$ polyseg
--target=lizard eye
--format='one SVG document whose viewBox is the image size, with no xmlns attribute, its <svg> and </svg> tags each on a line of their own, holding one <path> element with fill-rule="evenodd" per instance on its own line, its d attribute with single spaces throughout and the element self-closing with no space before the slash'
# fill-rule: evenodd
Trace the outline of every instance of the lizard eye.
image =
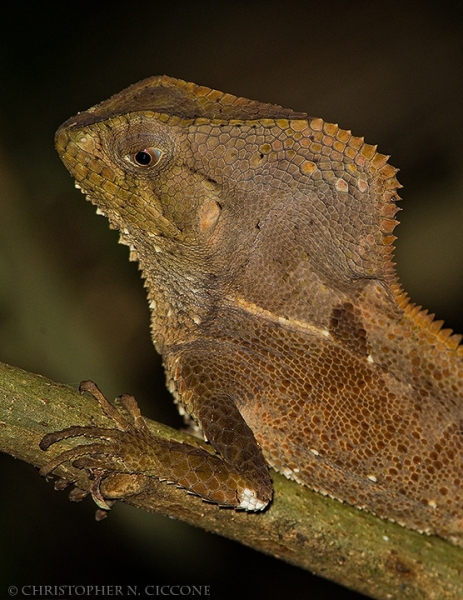
<svg viewBox="0 0 463 600">
<path fill-rule="evenodd" d="M 145 148 L 134 153 L 128 154 L 125 158 L 133 164 L 140 167 L 150 167 L 158 163 L 163 153 L 162 151 L 156 148 Z"/>
</svg>

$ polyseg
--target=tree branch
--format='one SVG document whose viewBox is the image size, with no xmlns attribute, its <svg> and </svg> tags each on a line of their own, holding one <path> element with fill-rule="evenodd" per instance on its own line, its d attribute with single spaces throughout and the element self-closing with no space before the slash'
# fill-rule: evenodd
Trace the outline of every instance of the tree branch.
<svg viewBox="0 0 463 600">
<path fill-rule="evenodd" d="M 247 513 L 218 508 L 171 485 L 159 482 L 156 494 L 124 495 L 123 501 L 140 508 L 170 516 L 238 541 L 377 599 L 463 599 L 463 551 L 436 537 L 426 537 L 315 493 L 273 472 L 275 498 L 270 508 L 261 514 Z M 45 465 L 53 456 L 76 444 L 76 440 L 65 440 L 45 453 L 39 449 L 39 442 L 46 433 L 77 425 L 114 426 L 103 414 L 95 399 L 89 394 L 81 395 L 71 388 L 0 363 L 0 450 L 39 467 Z M 88 491 L 91 483 L 85 473 L 68 464 L 57 469 L 57 475 Z M 128 489 L 130 476 L 115 476 L 106 479 L 102 488 L 106 498 L 118 497 L 121 488 Z M 195 444 L 188 435 L 158 423 L 148 422 L 157 435 Z"/>
</svg>

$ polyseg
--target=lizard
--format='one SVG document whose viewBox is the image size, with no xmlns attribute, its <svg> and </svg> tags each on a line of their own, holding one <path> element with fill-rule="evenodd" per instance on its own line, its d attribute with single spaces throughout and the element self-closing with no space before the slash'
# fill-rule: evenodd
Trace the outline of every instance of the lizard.
<svg viewBox="0 0 463 600">
<path fill-rule="evenodd" d="M 275 105 L 248 100 L 164 75 L 141 81 L 62 124 L 54 141 L 59 155 L 79 187 L 130 248 L 130 259 L 138 261 L 147 290 L 153 341 L 163 359 L 168 387 L 185 419 L 198 428 L 215 453 L 158 437 L 148 431 L 133 397 L 123 396 L 115 407 L 92 384 L 85 384 L 113 419 L 115 429 L 76 426 L 46 435 L 41 444 L 43 450 L 65 438 L 80 437 L 93 439 L 59 455 L 41 470 L 46 475 L 66 461 L 99 473 L 94 496 L 105 507 L 98 485 L 109 473 L 138 473 L 175 484 L 211 503 L 240 510 L 261 511 L 271 504 L 273 491 L 269 467 L 314 490 L 414 530 L 437 535 L 463 547 L 463 350 L 461 338 L 409 299 L 398 280 L 393 260 L 398 192 L 397 169 L 372 145 L 333 124 Z"/>
</svg>

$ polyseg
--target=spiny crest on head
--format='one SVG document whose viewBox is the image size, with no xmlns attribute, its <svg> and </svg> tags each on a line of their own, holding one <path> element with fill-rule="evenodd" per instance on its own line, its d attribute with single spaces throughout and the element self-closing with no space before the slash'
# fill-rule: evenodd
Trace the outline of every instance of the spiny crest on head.
<svg viewBox="0 0 463 600">
<path fill-rule="evenodd" d="M 148 110 L 187 119 L 203 118 L 214 119 L 238 119 L 245 120 L 265 118 L 274 118 L 303 119 L 307 118 L 307 114 L 283 108 L 281 106 L 250 100 L 167 76 L 155 76 L 137 83 L 87 111 L 91 120 L 100 116 L 105 119 L 118 114 L 134 111 Z"/>
</svg>

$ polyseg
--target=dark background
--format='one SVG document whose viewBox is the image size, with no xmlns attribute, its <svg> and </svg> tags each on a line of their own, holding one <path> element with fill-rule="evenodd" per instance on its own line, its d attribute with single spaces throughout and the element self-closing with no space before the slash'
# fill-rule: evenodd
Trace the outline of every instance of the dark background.
<svg viewBox="0 0 463 600">
<path fill-rule="evenodd" d="M 165 2 L 136 3 L 38 3 L 2 10 L 0 49 L 0 359 L 76 387 L 81 379 L 95 379 L 110 398 L 125 391 L 135 393 L 146 415 L 176 425 L 180 423 L 163 383 L 163 375 L 149 338 L 148 315 L 144 291 L 135 264 L 128 262 L 128 248 L 117 245 L 117 236 L 76 189 L 53 149 L 53 133 L 62 121 L 147 76 L 164 73 L 252 99 L 276 103 L 334 122 L 377 145 L 401 171 L 403 206 L 396 254 L 400 278 L 412 299 L 436 312 L 450 326 L 463 332 L 460 308 L 463 296 L 463 144 L 463 59 L 462 12 L 461 4 L 422 2 Z M 6 585 L 47 584 L 210 584 L 213 598 L 251 597 L 264 598 L 353 599 L 361 596 L 238 545 L 172 521 L 118 505 L 103 523 L 93 522 L 93 503 L 70 504 L 65 493 L 57 493 L 31 467 L 2 455 L 0 462 L 0 597 L 6 597 Z"/>
</svg>

